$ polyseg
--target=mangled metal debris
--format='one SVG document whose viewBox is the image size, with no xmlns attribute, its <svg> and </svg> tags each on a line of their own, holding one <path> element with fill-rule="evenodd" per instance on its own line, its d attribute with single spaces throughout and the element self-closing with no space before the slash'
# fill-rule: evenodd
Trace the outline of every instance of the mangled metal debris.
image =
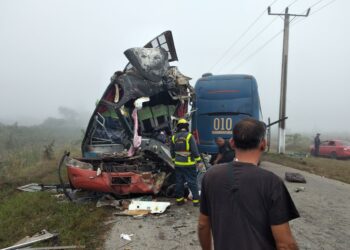
<svg viewBox="0 0 350 250">
<path fill-rule="evenodd" d="M 157 171 L 153 165 L 135 158 L 125 158 L 123 162 L 120 158 L 116 162 L 112 159 L 108 161 L 102 161 L 98 163 L 98 166 L 94 171 L 93 166 L 94 160 L 84 159 L 85 162 L 76 160 L 73 160 L 74 165 L 70 163 L 72 159 L 70 157 L 67 161 L 68 174 L 69 179 L 73 187 L 93 191 L 107 193 L 115 193 L 120 195 L 124 195 L 132 193 L 151 193 L 158 194 L 166 177 L 166 172 Z M 142 168 L 140 168 L 139 164 L 143 164 Z M 92 167 L 86 168 L 89 164 Z M 84 167 L 84 168 L 80 168 L 80 164 Z"/>
<path fill-rule="evenodd" d="M 42 232 L 36 234 L 31 237 L 28 236 L 22 239 L 16 243 L 12 246 L 6 248 L 0 249 L 3 250 L 9 250 L 22 249 L 22 248 L 30 246 L 36 243 L 52 239 L 58 236 L 58 234 L 54 234 L 49 232 L 45 230 L 40 231 Z"/>
<path fill-rule="evenodd" d="M 70 184 L 73 189 L 81 189 L 118 195 L 139 194 L 145 193 L 157 194 L 163 190 L 166 194 L 166 187 L 174 183 L 174 169 L 169 150 L 169 139 L 174 129 L 177 118 L 188 116 L 188 105 L 192 99 L 194 91 L 189 82 L 190 78 L 183 75 L 176 66 L 171 66 L 170 62 L 178 60 L 171 32 L 166 31 L 141 48 L 132 48 L 123 52 L 130 62 L 123 71 L 117 71 L 112 77 L 109 85 L 99 101 L 87 127 L 82 144 L 82 158 L 72 158 L 67 155 L 63 158 L 61 163 L 66 165 Z"/>
<path fill-rule="evenodd" d="M 26 192 L 32 192 L 47 191 L 58 192 L 62 191 L 62 187 L 60 184 L 50 185 L 34 183 L 30 183 L 19 187 L 17 187 L 17 191 L 18 190 Z"/>
<path fill-rule="evenodd" d="M 38 192 L 43 190 L 42 186 L 39 184 L 35 183 L 31 183 L 29 184 L 24 185 L 16 188 L 19 189 L 17 190 L 28 192 Z"/>
<path fill-rule="evenodd" d="M 97 201 L 96 206 L 98 208 L 106 206 L 110 206 L 113 207 L 118 208 L 122 205 L 122 201 L 117 200 L 113 197 L 109 195 L 104 195 L 106 196 L 103 196 Z"/>
</svg>

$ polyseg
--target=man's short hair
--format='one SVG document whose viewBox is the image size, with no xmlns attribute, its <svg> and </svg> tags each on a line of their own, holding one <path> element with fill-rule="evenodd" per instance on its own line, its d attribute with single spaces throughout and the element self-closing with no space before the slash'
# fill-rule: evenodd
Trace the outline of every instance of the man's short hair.
<svg viewBox="0 0 350 250">
<path fill-rule="evenodd" d="M 265 123 L 262 122 L 252 118 L 245 118 L 240 121 L 234 126 L 233 131 L 233 137 L 236 148 L 243 150 L 249 150 L 258 148 L 258 147 L 260 143 L 264 138 L 266 133 L 266 127 Z"/>
</svg>

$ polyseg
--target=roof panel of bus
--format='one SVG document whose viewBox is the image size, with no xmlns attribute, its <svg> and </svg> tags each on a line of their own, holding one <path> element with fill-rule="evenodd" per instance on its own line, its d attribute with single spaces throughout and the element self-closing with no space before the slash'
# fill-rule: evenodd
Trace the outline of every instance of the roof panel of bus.
<svg viewBox="0 0 350 250">
<path fill-rule="evenodd" d="M 240 74 L 229 74 L 225 75 L 214 75 L 203 77 L 200 78 L 197 82 L 205 81 L 222 80 L 242 79 L 255 79 L 254 77 L 250 75 Z"/>
</svg>

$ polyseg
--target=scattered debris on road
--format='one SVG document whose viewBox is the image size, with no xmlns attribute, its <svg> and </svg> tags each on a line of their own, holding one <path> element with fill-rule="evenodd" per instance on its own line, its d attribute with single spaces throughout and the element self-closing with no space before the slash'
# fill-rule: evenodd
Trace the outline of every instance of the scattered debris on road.
<svg viewBox="0 0 350 250">
<path fill-rule="evenodd" d="M 147 201 L 133 200 L 132 200 L 131 201 L 127 208 L 123 211 L 114 213 L 114 215 L 119 216 L 129 216 L 140 217 L 151 214 L 160 214 L 165 212 L 165 210 L 172 204 L 169 202 Z"/>
<path fill-rule="evenodd" d="M 286 181 L 290 182 L 301 183 L 306 183 L 306 180 L 304 176 L 299 173 L 286 172 L 285 175 L 285 177 Z"/>
<path fill-rule="evenodd" d="M 97 208 L 107 206 L 116 207 L 114 208 L 119 208 L 121 205 L 121 201 L 116 200 L 113 196 L 109 195 L 104 195 L 97 201 L 96 206 Z"/>
<path fill-rule="evenodd" d="M 298 187 L 293 190 L 296 192 L 304 192 L 305 191 L 305 187 L 301 186 L 302 187 Z"/>
<path fill-rule="evenodd" d="M 120 238 L 128 241 L 131 241 L 131 237 L 135 235 L 133 234 L 128 234 L 122 233 L 120 236 Z"/>
<path fill-rule="evenodd" d="M 173 229 L 177 229 L 187 227 L 187 225 L 181 225 L 177 226 L 173 226 Z"/>
<path fill-rule="evenodd" d="M 114 213 L 114 215 L 119 216 L 132 216 L 136 218 L 138 217 L 142 217 L 151 213 L 150 212 L 149 210 L 125 210 L 121 212 L 118 212 Z"/>
<path fill-rule="evenodd" d="M 129 210 L 146 210 L 150 211 L 151 214 L 155 214 L 164 213 L 165 211 L 171 204 L 170 202 L 166 202 L 150 201 L 137 201 L 133 200 L 130 204 L 129 206 Z"/>
</svg>

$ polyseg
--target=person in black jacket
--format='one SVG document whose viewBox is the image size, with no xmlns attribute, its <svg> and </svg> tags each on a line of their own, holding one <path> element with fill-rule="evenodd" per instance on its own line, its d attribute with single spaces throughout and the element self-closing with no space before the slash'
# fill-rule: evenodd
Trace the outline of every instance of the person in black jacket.
<svg viewBox="0 0 350 250">
<path fill-rule="evenodd" d="M 314 156 L 317 156 L 315 157 L 319 156 L 319 151 L 321 142 L 320 139 L 320 133 L 317 133 L 315 138 L 314 139 Z"/>
</svg>

